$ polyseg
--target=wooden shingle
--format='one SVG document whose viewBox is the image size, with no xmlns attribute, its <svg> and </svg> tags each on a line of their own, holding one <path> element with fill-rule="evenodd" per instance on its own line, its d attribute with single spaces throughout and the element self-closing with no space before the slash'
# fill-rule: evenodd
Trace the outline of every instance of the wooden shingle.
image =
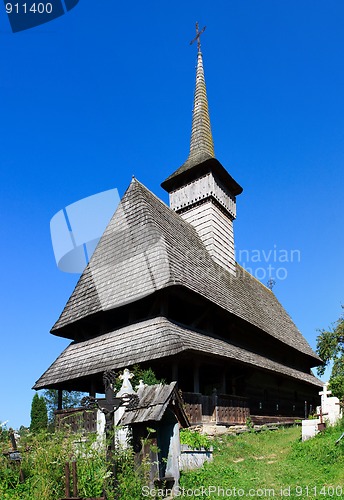
<svg viewBox="0 0 344 500">
<path fill-rule="evenodd" d="M 211 355 L 215 355 L 220 358 L 240 362 L 246 365 L 279 374 L 285 375 L 297 380 L 301 380 L 312 385 L 321 387 L 322 383 L 310 373 L 300 371 L 234 345 L 223 339 L 213 337 L 177 325 L 162 317 L 158 317 L 125 327 L 82 342 L 72 342 L 40 378 L 34 386 L 36 390 L 65 382 L 115 369 L 122 369 L 128 366 L 156 359 L 167 358 L 173 355 L 186 351 Z"/>
<path fill-rule="evenodd" d="M 177 403 L 179 407 L 179 415 L 182 419 L 182 423 L 183 427 L 189 425 L 188 419 L 184 412 L 181 399 L 177 391 L 176 382 L 172 382 L 168 385 L 158 384 L 142 387 L 138 392 L 139 401 L 135 408 L 131 410 L 127 409 L 121 418 L 119 425 L 126 425 L 135 424 L 152 421 L 160 421 L 164 414 L 168 405 L 173 399 L 174 407 Z"/>
<path fill-rule="evenodd" d="M 237 264 L 236 276 L 230 273 L 212 259 L 193 226 L 184 220 L 134 178 L 103 235 L 90 261 L 78 282 L 59 319 L 51 331 L 58 334 L 58 330 L 94 313 L 118 308 L 125 304 L 131 303 L 164 288 L 179 285 L 193 291 L 229 312 L 264 331 L 276 339 L 314 358 L 314 365 L 319 364 L 319 358 L 314 352 L 272 292 Z"/>
</svg>

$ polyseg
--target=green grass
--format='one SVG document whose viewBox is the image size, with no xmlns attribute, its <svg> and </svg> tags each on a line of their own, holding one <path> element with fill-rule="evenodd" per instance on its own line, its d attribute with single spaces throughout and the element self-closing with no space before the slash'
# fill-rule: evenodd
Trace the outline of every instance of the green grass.
<svg viewBox="0 0 344 500">
<path fill-rule="evenodd" d="M 344 421 L 337 426 L 329 429 L 307 442 L 301 443 L 301 427 L 296 427 L 258 433 L 253 432 L 236 436 L 223 436 L 214 442 L 214 461 L 195 471 L 182 474 L 180 483 L 181 489 L 180 498 L 254 498 L 300 498 L 304 500 L 311 498 L 344 498 L 344 440 L 336 447 L 335 442 L 344 431 Z M 30 434 L 21 440 L 22 466 L 26 479 L 24 484 L 20 484 L 18 465 L 9 462 L 7 458 L 0 454 L 0 500 L 56 500 L 64 496 L 64 463 L 73 459 L 77 461 L 80 495 L 85 496 L 100 496 L 109 473 L 105 461 L 105 450 L 97 449 L 91 440 L 75 442 L 77 436 L 72 435 L 42 433 L 35 435 Z M 128 450 L 127 454 L 119 454 L 117 495 L 110 491 L 108 499 L 139 500 L 143 498 L 141 487 L 147 482 L 148 464 L 140 471 L 134 473 L 132 453 Z M 8 437 L 5 431 L 0 436 L 0 449 L 9 449 Z M 209 487 L 223 488 L 212 493 Z"/>
<path fill-rule="evenodd" d="M 210 494 L 205 498 L 240 497 L 244 491 L 245 497 L 268 498 L 344 498 L 344 440 L 336 447 L 335 442 L 344 430 L 344 424 L 342 423 L 335 427 L 327 429 L 324 433 L 306 442 L 301 442 L 301 427 L 295 427 L 265 432 L 222 437 L 215 442 L 214 457 L 213 462 L 196 471 L 182 474 L 180 485 L 189 491 L 189 497 L 197 497 L 198 491 L 191 495 L 191 491 L 202 487 L 206 489 L 210 486 L 224 488 L 225 494 L 220 490 Z"/>
</svg>

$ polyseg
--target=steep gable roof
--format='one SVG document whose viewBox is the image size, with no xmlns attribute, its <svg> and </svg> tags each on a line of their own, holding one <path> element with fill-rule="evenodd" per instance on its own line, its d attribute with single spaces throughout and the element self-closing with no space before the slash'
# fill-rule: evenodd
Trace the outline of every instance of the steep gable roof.
<svg viewBox="0 0 344 500">
<path fill-rule="evenodd" d="M 193 226 L 186 222 L 134 178 L 130 185 L 102 237 L 89 263 L 78 282 L 59 319 L 53 327 L 52 332 L 97 312 L 113 309 L 137 300 L 158 290 L 175 285 L 179 285 L 194 291 L 227 311 L 252 324 L 284 343 L 320 361 L 273 293 L 238 265 L 236 277 L 213 261 Z"/>
</svg>

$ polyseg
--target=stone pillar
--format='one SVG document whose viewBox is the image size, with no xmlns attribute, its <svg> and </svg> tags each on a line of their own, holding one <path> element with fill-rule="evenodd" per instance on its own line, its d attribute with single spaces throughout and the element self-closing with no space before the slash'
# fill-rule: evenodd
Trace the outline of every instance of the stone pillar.
<svg viewBox="0 0 344 500">
<path fill-rule="evenodd" d="M 133 378 L 134 374 L 132 373 L 126 368 L 123 372 L 123 374 L 119 377 L 122 381 L 122 385 L 119 391 L 117 392 L 116 397 L 124 397 L 128 395 L 136 394 L 129 379 Z M 128 446 L 128 428 L 129 427 L 125 426 L 116 430 L 116 437 L 121 445 L 125 448 Z M 115 426 L 117 426 L 125 411 L 125 407 L 122 405 L 114 412 L 113 421 Z"/>
<path fill-rule="evenodd" d="M 340 417 L 341 415 L 340 400 L 336 397 L 328 397 L 332 395 L 332 393 L 328 388 L 329 383 L 328 382 L 323 385 L 323 390 L 318 393 L 321 397 L 321 407 L 317 409 L 317 413 L 325 416 L 324 420 L 330 423 L 330 425 L 334 425 Z"/>
<path fill-rule="evenodd" d="M 323 409 L 326 405 L 327 400 L 328 396 L 332 394 L 332 391 L 328 390 L 328 382 L 323 385 L 323 390 L 319 392 L 319 394 L 321 397 L 321 405 Z"/>
</svg>

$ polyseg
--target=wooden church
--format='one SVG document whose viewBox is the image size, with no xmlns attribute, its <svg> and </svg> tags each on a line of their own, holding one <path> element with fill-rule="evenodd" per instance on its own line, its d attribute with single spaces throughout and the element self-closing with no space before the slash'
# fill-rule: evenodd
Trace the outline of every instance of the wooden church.
<svg viewBox="0 0 344 500">
<path fill-rule="evenodd" d="M 136 364 L 153 369 L 157 376 L 167 382 L 176 381 L 183 397 L 186 411 L 192 423 L 211 422 L 222 424 L 244 423 L 248 417 L 270 422 L 302 417 L 318 404 L 318 392 L 322 384 L 310 371 L 321 362 L 272 292 L 235 262 L 233 224 L 236 215 L 236 197 L 242 192 L 242 188 L 215 157 L 208 108 L 202 57 L 198 36 L 198 53 L 190 151 L 187 161 L 163 182 L 162 187 L 169 193 L 170 207 L 166 205 L 136 179 L 132 180 L 97 247 L 51 333 L 72 341 L 35 384 L 34 389 L 52 388 L 61 390 L 75 390 L 88 392 L 92 395 L 103 392 L 103 373 L 108 370 L 122 370 Z"/>
</svg>

